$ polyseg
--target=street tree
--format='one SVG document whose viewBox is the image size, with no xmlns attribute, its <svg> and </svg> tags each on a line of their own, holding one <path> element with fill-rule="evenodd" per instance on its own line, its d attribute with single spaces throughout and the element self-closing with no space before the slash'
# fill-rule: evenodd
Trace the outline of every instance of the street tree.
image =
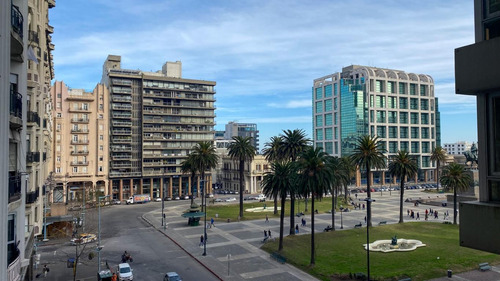
<svg viewBox="0 0 500 281">
<path fill-rule="evenodd" d="M 403 216 L 403 206 L 404 188 L 405 180 L 408 178 L 414 177 L 418 171 L 418 167 L 416 162 L 414 158 L 410 156 L 407 151 L 403 150 L 404 151 L 398 151 L 398 153 L 391 158 L 391 162 L 389 163 L 388 170 L 391 176 L 399 177 L 400 181 L 400 202 L 399 219 L 399 223 L 404 223 Z"/>
<path fill-rule="evenodd" d="M 349 174 L 348 167 L 346 167 L 344 162 L 341 158 L 335 157 L 327 157 L 327 164 L 332 171 L 331 184 L 329 190 L 332 195 L 332 218 L 331 216 L 332 222 L 332 230 L 335 230 L 335 211 L 337 207 L 336 205 L 338 198 L 338 191 L 342 189 L 346 184 L 349 180 Z"/>
<path fill-rule="evenodd" d="M 282 137 L 280 136 L 274 136 L 272 137 L 271 137 L 269 142 L 265 143 L 265 147 L 263 150 L 263 154 L 268 162 L 270 163 L 277 162 L 282 162 L 283 160 L 283 154 L 280 152 L 282 148 Z M 274 197 L 274 214 L 276 215 L 278 211 L 277 208 L 277 203 L 278 197 Z"/>
<path fill-rule="evenodd" d="M 453 215 L 454 215 L 453 219 L 453 223 L 457 225 L 457 191 L 465 191 L 469 188 L 472 183 L 472 178 L 469 173 L 465 171 L 463 166 L 457 163 L 451 163 L 443 169 L 443 173 L 440 180 L 442 185 L 447 187 L 453 189 L 454 200 Z"/>
<path fill-rule="evenodd" d="M 232 138 L 234 142 L 231 143 L 228 148 L 228 155 L 234 160 L 239 162 L 239 188 L 240 206 L 239 217 L 243 219 L 243 204 L 244 182 L 244 169 L 246 161 L 252 161 L 256 153 L 256 148 L 251 144 L 252 137 L 246 137 L 236 136 Z"/>
<path fill-rule="evenodd" d="M 432 150 L 430 160 L 436 163 L 436 178 L 437 188 L 437 192 L 439 192 L 440 180 L 439 172 L 440 170 L 440 164 L 446 161 L 446 150 L 444 150 L 441 146 L 437 146 Z"/>
<path fill-rule="evenodd" d="M 202 182 L 202 186 L 205 194 L 208 189 L 206 182 L 205 175 L 206 171 L 209 171 L 217 166 L 220 157 L 216 153 L 216 149 L 212 142 L 208 141 L 204 141 L 200 142 L 194 146 L 191 153 L 192 157 L 191 161 L 193 166 L 192 169 L 200 173 Z M 206 200 L 203 197 L 202 200 Z"/>
</svg>

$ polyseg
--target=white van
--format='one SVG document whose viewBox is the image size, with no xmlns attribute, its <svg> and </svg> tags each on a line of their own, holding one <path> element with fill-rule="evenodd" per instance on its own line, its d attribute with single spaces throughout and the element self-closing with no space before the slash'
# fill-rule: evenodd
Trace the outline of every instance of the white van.
<svg viewBox="0 0 500 281">
<path fill-rule="evenodd" d="M 133 271 L 128 263 L 120 263 L 118 266 L 117 273 L 118 271 L 118 280 L 122 281 L 125 280 L 133 280 Z"/>
</svg>

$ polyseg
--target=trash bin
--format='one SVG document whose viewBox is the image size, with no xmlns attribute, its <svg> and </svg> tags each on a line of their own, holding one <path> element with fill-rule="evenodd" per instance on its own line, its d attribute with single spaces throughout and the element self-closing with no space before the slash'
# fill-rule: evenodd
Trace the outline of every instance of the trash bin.
<svg viewBox="0 0 500 281">
<path fill-rule="evenodd" d="M 452 277 L 452 270 L 447 270 L 447 277 L 450 278 Z"/>
<path fill-rule="evenodd" d="M 74 267 L 75 259 L 73 258 L 69 258 L 67 261 L 67 268 L 72 268 Z"/>
</svg>

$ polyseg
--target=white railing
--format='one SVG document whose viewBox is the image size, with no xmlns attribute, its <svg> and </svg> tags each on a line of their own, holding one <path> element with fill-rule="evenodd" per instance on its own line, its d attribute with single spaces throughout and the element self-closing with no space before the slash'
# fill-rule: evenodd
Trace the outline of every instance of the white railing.
<svg viewBox="0 0 500 281">
<path fill-rule="evenodd" d="M 8 266 L 7 271 L 7 276 L 8 276 L 7 280 L 10 281 L 19 281 L 21 278 L 20 274 L 21 266 L 20 256 L 19 256 Z"/>
</svg>

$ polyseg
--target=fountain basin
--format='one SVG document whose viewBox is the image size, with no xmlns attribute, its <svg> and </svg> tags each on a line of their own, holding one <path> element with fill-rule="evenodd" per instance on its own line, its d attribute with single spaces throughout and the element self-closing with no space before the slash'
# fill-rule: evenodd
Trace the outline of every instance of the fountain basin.
<svg viewBox="0 0 500 281">
<path fill-rule="evenodd" d="M 392 252 L 401 251 L 403 252 L 408 251 L 412 251 L 420 247 L 427 246 L 419 240 L 407 239 L 397 239 L 397 245 L 391 245 L 392 240 L 378 240 L 374 242 L 369 244 L 369 250 L 376 252 Z M 362 244 L 365 249 L 367 249 L 367 244 Z"/>
</svg>

